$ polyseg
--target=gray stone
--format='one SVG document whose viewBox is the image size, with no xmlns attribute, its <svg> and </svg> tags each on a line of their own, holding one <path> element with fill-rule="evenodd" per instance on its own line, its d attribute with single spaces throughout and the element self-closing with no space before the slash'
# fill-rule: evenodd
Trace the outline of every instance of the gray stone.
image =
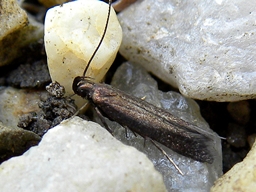
<svg viewBox="0 0 256 192">
<path fill-rule="evenodd" d="M 150 141 L 147 140 L 144 147 L 144 139 L 139 136 L 136 137 L 133 133 L 128 130 L 128 139 L 126 136 L 125 129 L 118 124 L 117 123 L 106 120 L 109 124 L 109 128 L 113 128 L 115 137 L 122 141 L 122 142 L 135 147 L 146 154 L 151 159 L 155 166 L 163 175 L 166 187 L 168 191 L 208 191 L 213 184 L 213 183 L 222 173 L 222 160 L 220 139 L 210 130 L 208 125 L 201 116 L 198 106 L 195 101 L 184 97 L 176 92 L 170 92 L 164 93 L 158 90 L 156 81 L 142 68 L 128 63 L 126 63 L 119 67 L 113 78 L 112 86 L 139 98 L 143 98 L 147 101 L 159 107 L 163 107 L 172 114 L 198 126 L 203 130 L 213 134 L 213 140 L 209 147 L 213 150 L 215 160 L 213 164 L 202 163 L 183 156 L 161 145 L 161 146 L 175 162 L 184 174 L 183 177 L 166 158 Z"/>
<path fill-rule="evenodd" d="M 119 14 L 119 20 L 123 30 L 123 41 L 120 50 L 121 54 L 128 60 L 142 65 L 149 71 L 170 84 L 179 88 L 180 92 L 187 97 L 205 100 L 224 101 L 235 101 L 254 98 L 256 97 L 256 83 L 254 80 L 256 77 L 256 67 L 255 63 L 256 59 L 256 49 L 255 45 L 256 37 L 255 19 L 256 15 L 255 7 L 256 5 L 254 1 L 238 0 L 220 0 L 216 1 L 208 0 L 186 0 L 182 1 L 168 0 L 163 1 L 147 0 L 136 2 Z"/>
<path fill-rule="evenodd" d="M 23 114 L 27 114 L 31 112 L 35 112 L 39 110 L 38 103 L 40 101 L 39 98 L 40 94 L 45 94 L 45 92 L 41 91 L 30 91 L 23 89 L 17 89 L 10 87 L 1 87 L 0 92 L 0 120 L 4 125 L 16 128 L 19 121 L 19 119 Z"/>
<path fill-rule="evenodd" d="M 162 176 L 155 170 L 153 165 L 146 156 L 132 147 L 126 146 L 114 138 L 104 129 L 98 125 L 92 122 L 85 121 L 78 117 L 66 121 L 47 132 L 38 146 L 32 148 L 22 156 L 13 158 L 3 163 L 0 167 L 0 184 L 2 192 L 17 191 L 79 191 L 94 192 L 101 191 L 118 192 L 133 191 L 144 192 L 154 191 L 158 192 L 162 191 L 166 191 L 163 181 Z"/>
<path fill-rule="evenodd" d="M 21 128 L 13 127 L 12 128 L 4 125 L 0 122 L 0 162 L 1 162 L 10 158 L 14 156 L 20 155 L 27 151 L 30 147 L 38 144 L 41 138 L 33 132 L 22 129 Z"/>
</svg>

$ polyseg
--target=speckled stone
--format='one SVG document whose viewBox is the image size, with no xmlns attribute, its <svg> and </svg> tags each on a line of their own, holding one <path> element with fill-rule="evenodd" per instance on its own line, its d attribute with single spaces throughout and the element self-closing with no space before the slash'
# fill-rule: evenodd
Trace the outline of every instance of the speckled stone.
<svg viewBox="0 0 256 192">
<path fill-rule="evenodd" d="M 121 54 L 128 60 L 141 65 L 164 81 L 178 88 L 182 94 L 188 97 L 204 100 L 221 101 L 235 101 L 256 98 L 256 64 L 256 48 L 254 43 L 256 39 L 255 16 L 256 18 L 255 1 L 237 0 L 185 0 L 181 1 L 169 0 L 162 1 L 148 0 L 143 1 L 138 1 L 130 6 L 119 14 L 119 20 L 123 30 L 123 41 L 120 50 Z"/>
<path fill-rule="evenodd" d="M 13 158 L 0 165 L 0 184 L 2 192 L 17 191 L 25 191 L 29 192 L 40 191 L 78 191 L 95 192 L 99 191 L 108 192 L 123 192 L 127 191 L 142 192 L 162 192 L 166 191 L 162 176 L 155 170 L 153 165 L 146 156 L 132 147 L 126 146 L 114 138 L 103 128 L 92 122 L 85 121 L 75 116 L 74 118 L 66 121 L 47 132 L 38 146 L 32 148 L 22 156 Z"/>
</svg>

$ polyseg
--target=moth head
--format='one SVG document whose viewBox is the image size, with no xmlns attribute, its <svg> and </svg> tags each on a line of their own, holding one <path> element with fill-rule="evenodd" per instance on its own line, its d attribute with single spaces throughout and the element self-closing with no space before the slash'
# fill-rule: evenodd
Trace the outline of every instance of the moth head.
<svg viewBox="0 0 256 192">
<path fill-rule="evenodd" d="M 89 78 L 83 76 L 79 76 L 75 78 L 73 82 L 72 88 L 75 94 L 76 94 L 84 98 L 89 99 L 91 98 L 91 94 L 93 90 L 93 86 L 95 83 L 90 80 L 89 79 Z"/>
</svg>

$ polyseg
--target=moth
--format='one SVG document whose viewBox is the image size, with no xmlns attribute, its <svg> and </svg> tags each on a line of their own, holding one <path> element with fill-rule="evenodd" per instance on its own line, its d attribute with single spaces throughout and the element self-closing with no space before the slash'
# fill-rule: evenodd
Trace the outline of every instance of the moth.
<svg viewBox="0 0 256 192">
<path fill-rule="evenodd" d="M 109 1 L 109 6 L 108 15 L 105 28 L 102 37 L 98 46 L 95 50 L 86 67 L 82 76 L 75 77 L 72 87 L 74 93 L 88 100 L 100 115 L 118 123 L 145 138 L 149 138 L 154 143 L 160 143 L 178 153 L 185 156 L 201 162 L 213 163 L 214 159 L 212 152 L 208 148 L 208 144 L 212 139 L 213 136 L 209 133 L 192 124 L 181 119 L 161 108 L 159 108 L 139 98 L 129 95 L 124 92 L 114 88 L 109 85 L 100 83 L 93 82 L 91 78 L 86 76 L 87 69 L 89 68 L 90 64 L 106 34 L 111 6 L 111 1 Z M 159 144 L 155 146 L 159 148 Z"/>
</svg>

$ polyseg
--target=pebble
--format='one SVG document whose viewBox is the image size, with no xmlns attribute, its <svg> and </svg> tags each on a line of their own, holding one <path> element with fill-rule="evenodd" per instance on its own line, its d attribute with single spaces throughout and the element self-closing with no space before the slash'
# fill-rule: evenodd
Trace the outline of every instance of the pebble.
<svg viewBox="0 0 256 192">
<path fill-rule="evenodd" d="M 166 191 L 162 176 L 155 170 L 153 165 L 144 154 L 131 147 L 124 145 L 111 136 L 106 130 L 95 123 L 91 122 L 85 121 L 78 117 L 62 122 L 61 124 L 47 132 L 38 146 L 32 148 L 20 157 L 13 158 L 5 162 L 0 165 L 0 184 L 2 192 L 17 191 L 25 191 L 29 192 L 40 191 L 72 191 L 101 192 L 124 192 L 128 191 L 141 192 L 162 192 Z"/>
<path fill-rule="evenodd" d="M 189 0 L 179 1 L 167 0 L 163 1 L 147 0 L 136 2 L 121 12 L 118 17 L 123 30 L 123 40 L 120 49 L 120 53 L 128 60 L 143 66 L 149 71 L 164 81 L 178 88 L 184 96 L 201 100 L 220 101 L 235 101 L 256 98 L 256 83 L 254 80 L 256 77 L 256 67 L 255 63 L 256 59 L 254 42 L 256 41 L 256 35 L 255 21 L 256 13 L 254 1 L 238 0 L 233 1 L 229 0 L 216 1 L 206 0 Z"/>
<path fill-rule="evenodd" d="M 72 85 L 74 78 L 78 76 L 82 76 L 86 66 L 100 42 L 105 27 L 108 11 L 108 4 L 95 0 L 81 1 L 74 1 L 58 6 L 52 8 L 47 11 L 45 22 L 45 47 L 47 55 L 48 66 L 52 81 L 56 81 L 65 87 L 66 93 L 68 95 L 73 95 Z M 98 82 L 102 80 L 115 58 L 122 40 L 122 30 L 115 13 L 113 9 L 111 9 L 110 19 L 106 35 L 96 55 L 92 61 L 86 75 Z M 84 103 L 83 99 L 75 94 L 74 98 L 79 109 Z"/>
</svg>

